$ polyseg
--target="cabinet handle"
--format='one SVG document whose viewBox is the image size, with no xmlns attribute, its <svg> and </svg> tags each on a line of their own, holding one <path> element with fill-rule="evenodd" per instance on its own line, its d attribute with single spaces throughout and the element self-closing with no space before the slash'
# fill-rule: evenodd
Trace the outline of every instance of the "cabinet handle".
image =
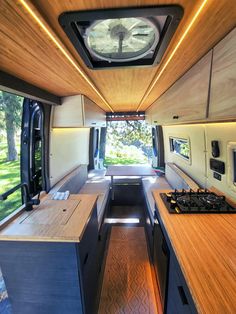
<svg viewBox="0 0 236 314">
<path fill-rule="evenodd" d="M 89 254 L 88 252 L 85 256 L 83 263 L 83 265 L 85 265 L 88 259 Z"/>
<path fill-rule="evenodd" d="M 180 297 L 182 301 L 183 305 L 188 305 L 188 301 L 183 287 L 182 286 L 178 286 L 178 289 Z"/>
</svg>

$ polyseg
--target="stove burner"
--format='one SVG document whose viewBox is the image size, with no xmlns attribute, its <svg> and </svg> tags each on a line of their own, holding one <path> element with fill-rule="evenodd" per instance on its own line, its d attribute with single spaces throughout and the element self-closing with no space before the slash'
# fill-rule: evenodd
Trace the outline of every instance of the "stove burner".
<svg viewBox="0 0 236 314">
<path fill-rule="evenodd" d="M 190 195 L 184 195 L 177 197 L 176 201 L 180 204 L 187 207 L 194 206 L 194 204 L 193 200 L 192 200 Z"/>
<path fill-rule="evenodd" d="M 167 208 L 170 213 L 236 213 L 236 208 L 234 208 L 229 204 L 226 201 L 224 196 L 219 196 L 214 193 L 207 190 L 200 189 L 196 191 L 191 190 L 187 191 L 183 189 L 182 191 L 175 190 L 174 192 L 162 193 L 161 192 L 161 196 Z"/>
<path fill-rule="evenodd" d="M 209 194 L 207 195 L 206 195 L 202 197 L 200 197 L 200 200 L 204 203 L 206 203 L 214 207 L 216 206 L 220 206 L 225 200 L 226 199 L 222 196 L 218 196 L 213 194 Z"/>
</svg>

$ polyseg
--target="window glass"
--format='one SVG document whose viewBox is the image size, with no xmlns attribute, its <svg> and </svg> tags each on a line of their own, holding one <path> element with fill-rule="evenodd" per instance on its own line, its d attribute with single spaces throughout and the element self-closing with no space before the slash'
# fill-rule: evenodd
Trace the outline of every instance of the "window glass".
<svg viewBox="0 0 236 314">
<path fill-rule="evenodd" d="M 43 112 L 41 107 L 36 103 L 33 107 L 31 121 L 32 128 L 31 143 L 32 150 L 31 161 L 31 176 L 30 181 L 32 182 L 33 186 L 33 194 L 36 194 L 42 190 L 42 162 L 43 164 L 42 157 L 43 157 L 42 150 L 42 142 L 43 134 L 42 136 L 43 128 Z"/>
<path fill-rule="evenodd" d="M 233 152 L 233 182 L 235 186 L 236 184 L 236 149 L 234 149 Z"/>
<path fill-rule="evenodd" d="M 105 155 L 105 165 L 132 164 L 152 164 L 152 131 L 150 126 L 146 125 L 145 121 L 141 120 L 133 121 L 129 121 L 111 121 L 107 122 L 106 146 Z"/>
<path fill-rule="evenodd" d="M 189 160 L 190 158 L 190 147 L 188 139 L 176 138 L 170 138 L 170 150 L 174 153 L 184 158 L 185 159 Z"/>
<path fill-rule="evenodd" d="M 13 94 L 2 91 L 0 91 L 0 183 L 0 195 L 20 183 L 20 151 L 21 129 L 22 112 L 23 102 L 23 97 L 18 96 Z M 4 201 L 0 201 L 0 221 L 16 209 L 22 204 L 21 195 L 21 190 L 19 189 L 11 195 Z"/>
<path fill-rule="evenodd" d="M 95 145 L 95 150 L 94 157 L 97 157 L 99 152 L 99 131 L 97 128 L 95 131 L 95 143 L 96 147 Z"/>
</svg>

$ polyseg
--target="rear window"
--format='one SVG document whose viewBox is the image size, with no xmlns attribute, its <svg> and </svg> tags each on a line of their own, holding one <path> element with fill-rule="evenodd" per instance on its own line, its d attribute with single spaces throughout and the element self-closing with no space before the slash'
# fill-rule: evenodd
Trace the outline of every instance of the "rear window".
<svg viewBox="0 0 236 314">
<path fill-rule="evenodd" d="M 190 158 L 190 146 L 189 141 L 188 139 L 180 138 L 170 137 L 170 151 L 178 155 L 187 160 L 191 159 Z"/>
</svg>

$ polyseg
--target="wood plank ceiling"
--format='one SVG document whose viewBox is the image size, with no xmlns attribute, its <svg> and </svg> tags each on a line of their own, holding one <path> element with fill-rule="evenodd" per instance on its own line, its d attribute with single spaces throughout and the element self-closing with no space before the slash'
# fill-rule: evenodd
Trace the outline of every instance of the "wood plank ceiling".
<svg viewBox="0 0 236 314">
<path fill-rule="evenodd" d="M 158 80 L 156 81 L 157 76 L 194 16 L 204 0 L 176 0 L 109 0 L 85 0 L 81 1 L 73 0 L 68 1 L 54 0 L 0 0 L 0 69 L 55 94 L 59 96 L 66 96 L 82 93 L 90 98 L 106 111 L 128 111 L 145 110 L 181 76 L 235 26 L 236 18 L 236 8 L 234 0 L 207 1 L 205 6 L 180 46 Z M 61 13 L 66 11 L 145 6 L 166 4 L 180 4 L 184 9 L 184 16 L 162 60 L 161 64 L 154 67 L 144 68 L 124 68 L 108 70 L 91 70 L 86 67 L 58 23 L 58 17 Z M 42 21 L 73 60 L 73 66 L 52 40 L 32 17 L 21 2 L 26 3 L 38 18 Z"/>
</svg>

